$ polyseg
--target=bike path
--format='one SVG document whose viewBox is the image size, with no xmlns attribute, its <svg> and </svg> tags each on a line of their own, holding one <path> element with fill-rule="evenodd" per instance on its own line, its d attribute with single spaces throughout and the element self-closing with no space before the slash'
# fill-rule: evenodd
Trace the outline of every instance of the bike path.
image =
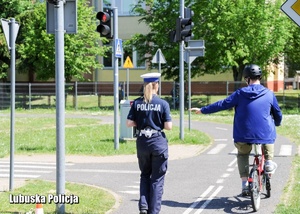
<svg viewBox="0 0 300 214">
<path fill-rule="evenodd" d="M 238 171 L 236 166 L 234 148 L 232 140 L 232 125 L 196 121 L 192 121 L 191 128 L 207 133 L 213 139 L 213 144 L 200 154 L 194 150 L 192 155 L 186 154 L 182 157 L 170 159 L 168 171 L 166 178 L 161 214 L 178 213 L 178 214 L 199 213 L 251 213 L 250 198 L 240 197 L 240 180 L 238 175 Z M 116 214 L 133 213 L 138 213 L 137 203 L 138 199 L 139 174 L 137 160 L 135 156 L 120 157 L 114 157 L 106 158 L 105 162 L 101 157 L 92 158 L 82 157 L 76 157 L 67 160 L 75 164 L 66 168 L 66 181 L 82 183 L 102 187 L 111 191 L 115 194 L 119 203 L 111 212 Z M 289 156 L 283 156 L 276 152 L 274 160 L 279 165 L 275 175 L 272 179 L 272 190 L 270 199 L 262 199 L 262 207 L 259 213 L 272 213 L 279 202 L 291 168 L 292 159 L 297 150 L 296 146 L 284 137 L 279 136 L 275 145 L 275 153 L 281 145 L 286 144 L 292 146 L 292 154 Z M 108 123 L 113 122 L 113 116 L 97 116 L 96 119 L 100 119 Z M 55 180 L 55 173 L 42 175 L 41 179 Z M 190 153 L 192 152 L 179 149 L 174 154 Z M 174 125 L 179 125 L 178 120 L 174 120 Z M 36 161 L 45 161 L 45 157 L 41 160 L 35 158 Z M 55 163 L 55 155 L 51 157 Z M 187 127 L 187 121 L 184 126 Z M 188 135 L 187 131 L 184 135 Z"/>
<path fill-rule="evenodd" d="M 253 212 L 249 197 L 241 197 L 241 184 L 236 163 L 236 152 L 232 140 L 232 125 L 192 121 L 192 128 L 206 133 L 212 138 L 213 142 L 211 146 L 204 150 L 199 154 L 195 154 L 189 157 L 177 159 L 173 159 L 169 161 L 168 172 L 166 176 L 162 207 L 160 214 L 166 214 L 173 213 L 177 214 L 216 213 L 249 213 Z M 139 173 L 137 159 L 123 163 L 125 162 L 105 162 L 77 163 L 72 166 L 66 168 L 66 181 L 84 183 L 106 188 L 114 192 L 118 197 L 119 206 L 112 211 L 113 214 L 138 213 L 138 209 L 137 205 L 139 196 Z M 279 136 L 275 145 L 275 154 L 274 161 L 278 163 L 278 168 L 272 180 L 271 199 L 262 199 L 262 204 L 259 213 L 272 213 L 275 209 L 280 200 L 284 187 L 287 183 L 291 167 L 292 159 L 296 152 L 296 147 L 286 138 Z M 288 145 L 292 146 L 292 153 L 288 156 L 283 156 L 279 155 L 281 145 Z M 174 121 L 174 125 L 178 125 L 178 121 Z M 177 150 L 180 153 L 184 151 Z M 188 135 L 187 131 L 184 135 Z"/>
</svg>

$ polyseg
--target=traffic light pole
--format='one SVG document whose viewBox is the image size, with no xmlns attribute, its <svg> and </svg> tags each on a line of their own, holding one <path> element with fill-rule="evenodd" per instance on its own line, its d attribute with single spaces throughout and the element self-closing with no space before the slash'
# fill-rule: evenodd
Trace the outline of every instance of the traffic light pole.
<svg viewBox="0 0 300 214">
<path fill-rule="evenodd" d="M 64 0 L 59 0 L 57 6 L 56 4 L 54 8 L 55 20 L 55 56 L 55 62 L 56 94 L 56 192 L 57 196 L 65 194 L 65 129 L 65 86 L 64 78 L 65 80 L 64 55 Z M 65 213 L 65 205 L 63 202 L 62 204 L 58 203 L 56 207 L 56 211 L 58 214 Z"/>
<path fill-rule="evenodd" d="M 180 82 L 179 97 L 180 119 L 180 139 L 183 140 L 184 138 L 184 41 L 180 41 L 179 46 L 179 80 Z M 180 16 L 183 17 L 184 17 L 184 0 L 180 0 Z"/>
<path fill-rule="evenodd" d="M 117 39 L 118 39 L 118 10 L 115 6 L 113 9 L 113 17 L 114 15 L 113 24 L 113 44 L 114 50 L 113 48 L 114 54 L 114 96 L 115 94 L 114 99 L 114 149 L 117 150 L 119 149 L 119 94 L 118 90 L 119 76 L 118 57 L 116 57 L 116 48 L 117 48 L 115 44 Z"/>
</svg>

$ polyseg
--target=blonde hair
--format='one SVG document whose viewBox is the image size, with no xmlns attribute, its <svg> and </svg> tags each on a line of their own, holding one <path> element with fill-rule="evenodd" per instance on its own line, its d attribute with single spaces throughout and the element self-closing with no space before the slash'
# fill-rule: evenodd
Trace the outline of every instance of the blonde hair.
<svg viewBox="0 0 300 214">
<path fill-rule="evenodd" d="M 158 85 L 157 83 L 159 82 L 151 82 L 147 83 L 144 83 L 144 102 L 149 103 L 151 103 L 153 95 L 154 94 L 156 94 L 158 90 Z"/>
</svg>

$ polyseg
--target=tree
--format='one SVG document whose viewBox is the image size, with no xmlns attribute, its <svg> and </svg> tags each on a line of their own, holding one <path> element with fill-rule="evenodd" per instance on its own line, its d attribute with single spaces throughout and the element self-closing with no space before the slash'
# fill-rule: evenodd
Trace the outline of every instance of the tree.
<svg viewBox="0 0 300 214">
<path fill-rule="evenodd" d="M 246 63 L 255 63 L 264 67 L 270 63 L 278 63 L 289 35 L 288 24 L 286 19 L 279 9 L 283 0 L 266 1 L 264 0 L 212 0 L 208 1 L 185 1 L 185 5 L 191 8 L 195 13 L 193 20 L 195 25 L 193 29 L 194 39 L 204 39 L 206 48 L 205 51 L 205 57 L 199 57 L 192 63 L 192 76 L 199 75 L 206 73 L 213 73 L 223 72 L 229 69 L 233 69 L 234 80 L 239 81 L 242 77 L 242 71 Z M 151 60 L 157 48 L 161 48 L 166 58 L 167 64 L 162 67 L 164 75 L 168 78 L 178 79 L 178 60 L 179 62 L 178 44 L 169 42 L 168 33 L 175 28 L 175 21 L 179 14 L 179 4 L 169 0 L 163 0 L 159 1 L 148 0 L 146 3 L 149 9 L 145 10 L 139 5 L 134 8 L 135 12 L 143 17 L 139 20 L 146 23 L 150 27 L 150 32 L 146 35 L 138 34 L 128 43 L 136 47 L 137 51 L 141 54 L 146 54 L 145 59 Z M 154 66 L 150 64 L 150 68 Z"/>
<path fill-rule="evenodd" d="M 291 37 L 288 41 L 285 48 L 285 62 L 288 68 L 288 77 L 294 77 L 296 73 L 297 70 L 300 70 L 300 57 L 299 59 L 300 51 L 300 28 L 294 24 L 292 24 L 291 29 L 292 35 Z"/>
<path fill-rule="evenodd" d="M 30 72 L 35 74 L 38 80 L 47 80 L 55 77 L 55 36 L 51 34 L 46 34 L 46 7 L 45 3 L 36 3 L 32 11 L 28 11 L 20 16 L 21 24 L 21 33 L 17 48 L 20 58 L 18 66 L 20 72 Z M 107 39 L 103 38 L 100 38 L 98 33 L 96 31 L 96 16 L 93 8 L 88 6 L 86 0 L 77 0 L 77 12 L 78 30 L 77 34 L 65 34 L 64 38 L 65 48 L 65 74 L 66 82 L 71 81 L 73 77 L 80 80 L 84 80 L 84 74 L 89 73 L 96 68 L 100 68 L 103 66 L 96 61 L 96 55 L 105 55 L 105 53 L 109 47 L 100 46 L 100 41 Z"/>
<path fill-rule="evenodd" d="M 15 18 L 23 11 L 29 10 L 32 6 L 32 1 L 30 0 L 22 0 L 24 1 L 16 0 L 1 0 L 0 3 L 0 18 L 9 19 L 11 18 Z M 9 52 L 2 27 L 0 29 L 0 78 L 2 81 L 6 81 L 7 77 L 7 73 L 10 63 L 10 59 Z"/>
<path fill-rule="evenodd" d="M 204 5 L 195 4 L 195 10 L 204 8 L 203 12 L 202 20 L 199 31 L 195 31 L 203 35 L 206 42 L 206 55 L 204 59 L 205 70 L 212 71 L 223 71 L 229 68 L 232 68 L 235 82 L 242 80 L 242 74 L 245 64 L 254 63 L 266 68 L 268 64 L 272 63 L 279 64 L 279 59 L 283 56 L 284 47 L 289 36 L 289 25 L 284 14 L 280 12 L 279 8 L 283 1 L 281 0 L 268 1 L 262 0 L 240 0 L 236 1 L 226 0 L 214 0 Z"/>
</svg>

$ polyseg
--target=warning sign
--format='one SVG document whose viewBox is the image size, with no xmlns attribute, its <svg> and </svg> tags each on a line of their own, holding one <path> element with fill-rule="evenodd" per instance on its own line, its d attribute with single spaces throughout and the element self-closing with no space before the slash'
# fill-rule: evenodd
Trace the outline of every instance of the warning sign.
<svg viewBox="0 0 300 214">
<path fill-rule="evenodd" d="M 128 55 L 123 66 L 123 68 L 134 68 L 133 64 L 129 56 Z"/>
</svg>

